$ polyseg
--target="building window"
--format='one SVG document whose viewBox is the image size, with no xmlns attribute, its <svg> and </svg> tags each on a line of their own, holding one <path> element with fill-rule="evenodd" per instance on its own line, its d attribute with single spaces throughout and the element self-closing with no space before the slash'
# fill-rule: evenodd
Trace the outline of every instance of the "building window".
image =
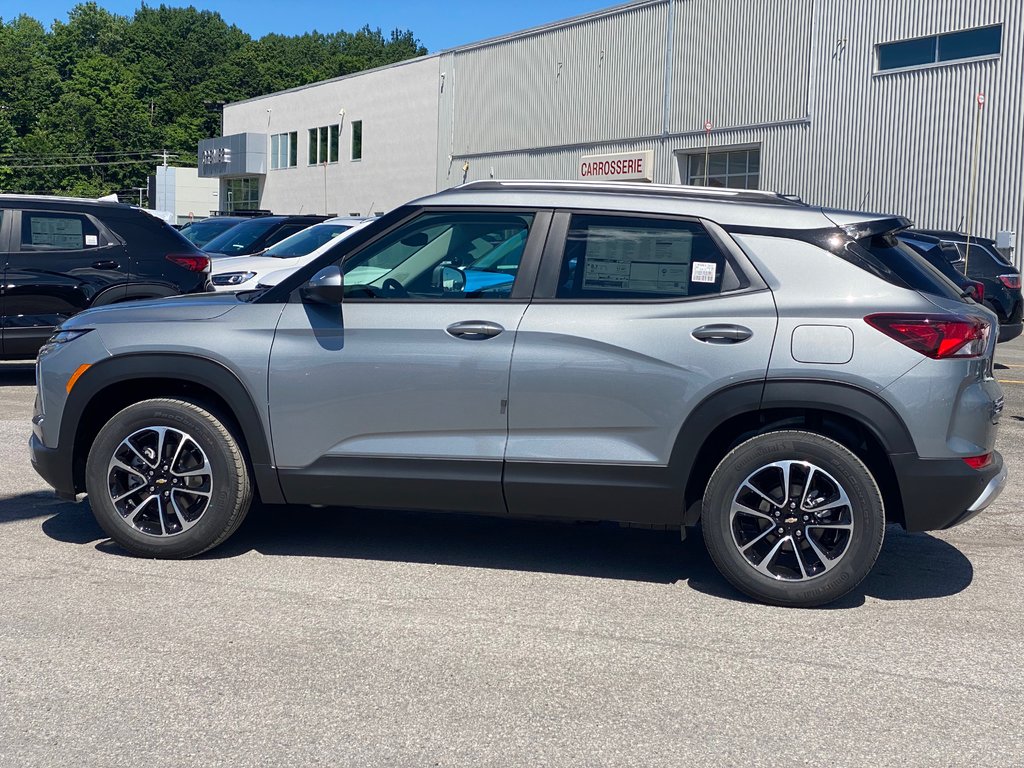
<svg viewBox="0 0 1024 768">
<path fill-rule="evenodd" d="M 876 71 L 880 72 L 953 63 L 958 61 L 997 56 L 1001 53 L 1002 24 L 876 45 Z"/>
<path fill-rule="evenodd" d="M 255 210 L 259 208 L 259 179 L 254 177 L 246 177 L 226 180 L 225 196 L 227 203 L 225 211 L 230 212 L 245 210 Z"/>
<path fill-rule="evenodd" d="M 683 155 L 680 166 L 681 176 L 685 184 L 691 185 L 745 189 L 758 189 L 760 170 L 760 147 L 728 148 L 716 148 L 707 154 L 703 151 Z"/>
<path fill-rule="evenodd" d="M 329 158 L 331 163 L 338 162 L 339 158 L 340 129 L 340 125 L 330 125 L 330 131 Z"/>
<path fill-rule="evenodd" d="M 362 120 L 352 122 L 352 133 L 351 156 L 351 160 L 361 160 L 362 156 Z"/>
<path fill-rule="evenodd" d="M 271 169 L 289 168 L 297 166 L 297 132 L 291 132 L 271 135 L 271 153 L 270 163 Z"/>
<path fill-rule="evenodd" d="M 336 124 L 314 128 L 309 128 L 308 133 L 309 140 L 308 151 L 308 165 L 314 165 L 338 162 L 338 139 L 340 126 Z"/>
</svg>

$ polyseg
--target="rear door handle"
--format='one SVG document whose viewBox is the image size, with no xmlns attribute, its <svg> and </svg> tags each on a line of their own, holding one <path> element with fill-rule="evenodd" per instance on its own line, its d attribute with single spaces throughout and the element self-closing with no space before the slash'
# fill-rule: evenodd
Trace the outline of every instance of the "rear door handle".
<svg viewBox="0 0 1024 768">
<path fill-rule="evenodd" d="M 750 329 L 742 326 L 730 324 L 713 324 L 699 327 L 690 334 L 697 340 L 712 344 L 732 344 L 742 342 L 750 338 L 753 334 Z"/>
<path fill-rule="evenodd" d="M 499 335 L 505 330 L 502 326 L 496 323 L 485 321 L 474 320 L 472 321 L 463 321 L 452 324 L 446 328 L 446 332 L 450 335 L 457 338 L 469 340 L 481 340 Z"/>
<path fill-rule="evenodd" d="M 101 260 L 92 263 L 92 268 L 102 270 L 109 270 L 119 268 L 119 262 L 112 260 Z"/>
</svg>

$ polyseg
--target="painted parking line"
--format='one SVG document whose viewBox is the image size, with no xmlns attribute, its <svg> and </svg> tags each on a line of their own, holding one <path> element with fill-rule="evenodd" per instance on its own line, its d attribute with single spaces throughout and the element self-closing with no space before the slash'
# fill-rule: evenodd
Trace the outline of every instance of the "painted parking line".
<svg viewBox="0 0 1024 768">
<path fill-rule="evenodd" d="M 997 380 L 998 383 L 1003 384 L 1020 384 L 1024 385 L 1024 380 Z"/>
</svg>

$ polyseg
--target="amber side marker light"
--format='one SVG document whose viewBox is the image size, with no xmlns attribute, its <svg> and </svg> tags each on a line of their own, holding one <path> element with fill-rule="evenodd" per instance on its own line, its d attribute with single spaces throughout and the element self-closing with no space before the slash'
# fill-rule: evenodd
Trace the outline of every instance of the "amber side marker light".
<svg viewBox="0 0 1024 768">
<path fill-rule="evenodd" d="M 77 380 L 91 367 L 91 364 L 82 364 L 74 372 L 66 383 L 66 391 L 69 395 Z"/>
</svg>

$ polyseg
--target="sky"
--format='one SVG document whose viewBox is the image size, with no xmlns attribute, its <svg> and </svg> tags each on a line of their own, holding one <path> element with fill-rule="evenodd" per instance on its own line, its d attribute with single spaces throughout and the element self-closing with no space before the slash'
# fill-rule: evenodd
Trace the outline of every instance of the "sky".
<svg viewBox="0 0 1024 768">
<path fill-rule="evenodd" d="M 330 32 L 341 30 L 353 32 L 365 25 L 381 28 L 386 34 L 395 28 L 411 30 L 430 53 L 621 4 L 625 0 L 517 0 L 510 2 L 491 0 L 396 0 L 359 2 L 322 0 L 198 0 L 191 2 L 163 0 L 163 4 L 174 6 L 194 5 L 203 10 L 217 11 L 229 23 L 234 24 L 255 38 L 273 32 L 290 35 L 313 31 Z M 24 13 L 49 26 L 54 19 L 66 20 L 68 12 L 76 3 L 72 0 L 0 0 L 0 18 L 6 21 Z M 140 5 L 139 0 L 98 0 L 98 5 L 119 15 L 131 15 Z M 162 0 L 150 0 L 149 5 L 158 6 Z"/>
</svg>

